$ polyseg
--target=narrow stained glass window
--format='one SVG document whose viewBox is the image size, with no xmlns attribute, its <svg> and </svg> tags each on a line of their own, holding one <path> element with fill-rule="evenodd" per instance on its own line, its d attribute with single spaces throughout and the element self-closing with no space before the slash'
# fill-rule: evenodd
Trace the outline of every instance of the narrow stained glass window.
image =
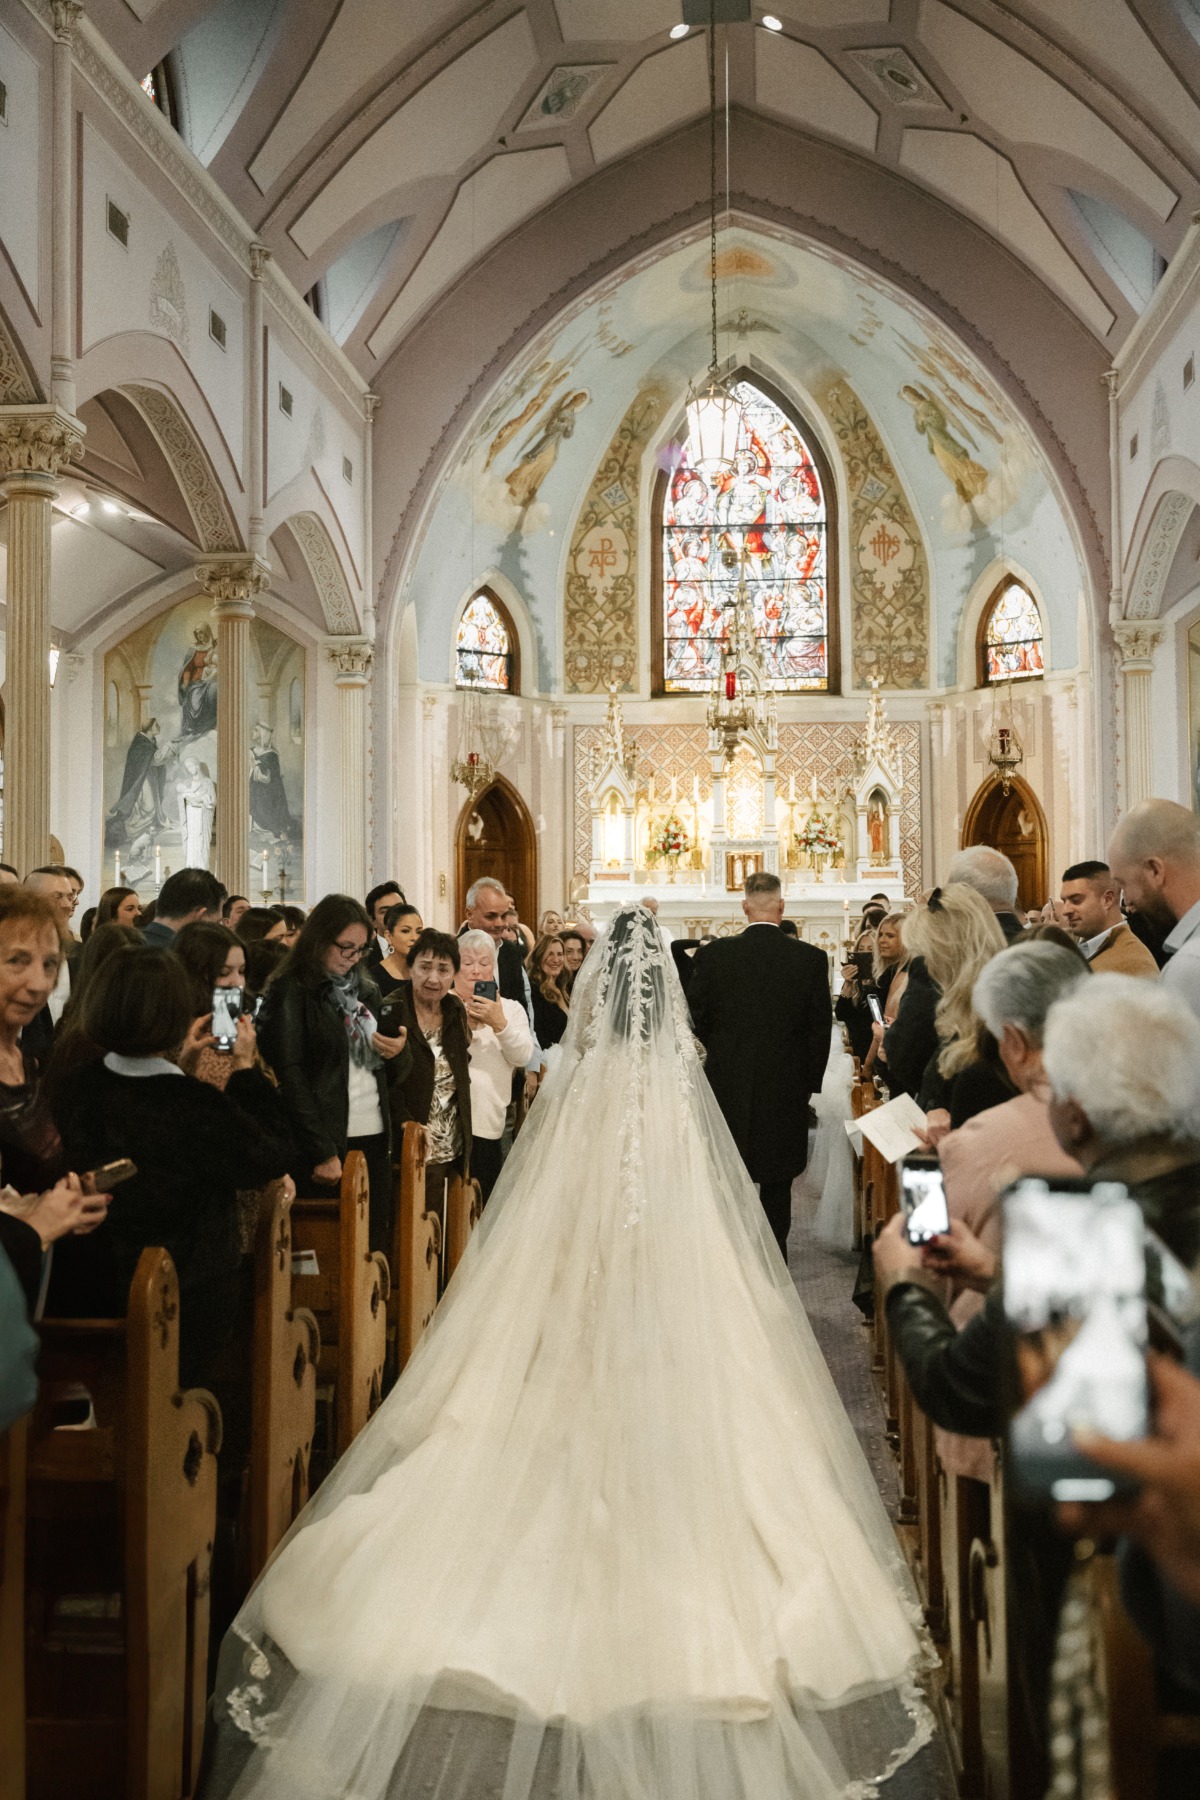
<svg viewBox="0 0 1200 1800">
<path fill-rule="evenodd" d="M 157 106 L 158 102 L 158 94 L 154 73 L 152 71 L 144 76 L 140 84 L 142 89 Z"/>
<path fill-rule="evenodd" d="M 461 618 L 456 638 L 456 685 L 461 688 L 481 688 L 504 692 L 513 691 L 513 665 L 512 644 L 509 627 L 498 605 L 488 594 L 480 592 L 470 601 Z"/>
<path fill-rule="evenodd" d="M 1042 623 L 1036 604 L 1028 590 L 1021 583 L 1009 582 L 998 594 L 986 618 L 984 637 L 984 682 L 1022 679 L 1040 676 L 1044 673 Z"/>
<path fill-rule="evenodd" d="M 663 512 L 663 687 L 667 692 L 711 689 L 719 674 L 727 608 L 731 608 L 744 572 L 770 685 L 780 691 L 823 690 L 829 687 L 826 505 L 816 465 L 798 430 L 778 406 L 752 383 L 742 380 L 733 387 L 745 421 L 734 468 L 708 473 L 692 466 L 686 450 L 668 485 Z"/>
</svg>

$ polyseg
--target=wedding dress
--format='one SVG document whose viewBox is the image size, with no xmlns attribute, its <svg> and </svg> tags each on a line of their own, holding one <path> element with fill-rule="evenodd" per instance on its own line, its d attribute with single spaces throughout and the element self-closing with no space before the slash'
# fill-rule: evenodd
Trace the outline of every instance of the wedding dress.
<svg viewBox="0 0 1200 1800">
<path fill-rule="evenodd" d="M 854 1061 L 844 1047 L 842 1027 L 838 1023 L 833 1028 L 831 1048 L 821 1091 L 813 1104 L 818 1123 L 813 1152 L 804 1179 L 807 1193 L 817 1203 L 812 1227 L 818 1240 L 835 1248 L 848 1251 L 853 1249 L 854 1228 L 853 1155 L 844 1123 L 852 1117 L 851 1096 L 854 1078 Z"/>
<path fill-rule="evenodd" d="M 204 1800 L 825 1800 L 865 1794 L 924 1743 L 933 1729 L 917 1681 L 928 1658 L 914 1593 L 878 1493 L 697 1056 L 678 979 L 651 914 L 639 907 L 618 914 L 579 972 L 562 1054 L 536 1102 L 456 1275 L 396 1389 L 317 1493 L 250 1595 L 223 1646 L 215 1709 L 218 1748 Z"/>
</svg>

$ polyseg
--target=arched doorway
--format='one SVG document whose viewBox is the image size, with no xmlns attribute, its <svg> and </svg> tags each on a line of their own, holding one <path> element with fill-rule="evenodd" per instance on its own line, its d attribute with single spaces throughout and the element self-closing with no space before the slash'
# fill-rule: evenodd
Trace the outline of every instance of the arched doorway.
<svg viewBox="0 0 1200 1800">
<path fill-rule="evenodd" d="M 496 876 L 515 898 L 521 920 L 536 927 L 537 888 L 536 841 L 533 820 L 521 796 L 503 777 L 499 777 L 473 801 L 464 806 L 457 826 L 457 908 L 455 924 L 464 917 L 466 892 L 475 880 L 483 876 Z"/>
<path fill-rule="evenodd" d="M 1006 854 L 1018 871 L 1018 905 L 1024 910 L 1042 907 L 1048 897 L 1048 836 L 1044 813 L 1035 795 L 1023 780 L 1014 777 L 1007 796 L 1000 782 L 993 778 L 983 783 L 969 806 L 962 834 L 962 846 L 988 845 Z"/>
</svg>

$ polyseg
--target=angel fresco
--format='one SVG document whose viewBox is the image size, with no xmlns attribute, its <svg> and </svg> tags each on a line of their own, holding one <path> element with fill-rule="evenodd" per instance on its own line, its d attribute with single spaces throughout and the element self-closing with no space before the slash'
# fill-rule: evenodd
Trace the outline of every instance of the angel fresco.
<svg viewBox="0 0 1200 1800">
<path fill-rule="evenodd" d="M 988 471 L 972 458 L 966 446 L 953 435 L 944 409 L 928 389 L 915 383 L 900 388 L 900 396 L 912 407 L 915 429 L 927 439 L 928 448 L 964 505 L 969 506 L 983 493 L 988 483 Z M 973 449 L 978 447 L 964 428 L 964 436 L 969 438 Z"/>
<path fill-rule="evenodd" d="M 563 395 L 550 411 L 539 433 L 526 444 L 519 460 L 505 480 L 505 484 L 513 501 L 523 514 L 536 499 L 544 481 L 554 467 L 562 442 L 573 434 L 576 416 L 590 401 L 590 394 L 584 389 Z"/>
</svg>

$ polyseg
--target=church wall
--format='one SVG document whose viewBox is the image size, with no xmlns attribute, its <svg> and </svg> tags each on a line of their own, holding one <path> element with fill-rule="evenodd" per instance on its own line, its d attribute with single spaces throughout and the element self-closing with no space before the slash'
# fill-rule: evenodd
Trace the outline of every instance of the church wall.
<svg viewBox="0 0 1200 1800">
<path fill-rule="evenodd" d="M 4 248 L 0 295 L 14 330 L 32 358 L 40 362 L 48 316 L 48 253 L 49 208 L 42 203 L 48 184 L 49 154 L 50 57 L 43 34 L 35 30 L 20 9 L 15 9 L 0 27 L 0 76 L 7 87 L 7 117 L 0 135 L 0 240 Z"/>
</svg>

